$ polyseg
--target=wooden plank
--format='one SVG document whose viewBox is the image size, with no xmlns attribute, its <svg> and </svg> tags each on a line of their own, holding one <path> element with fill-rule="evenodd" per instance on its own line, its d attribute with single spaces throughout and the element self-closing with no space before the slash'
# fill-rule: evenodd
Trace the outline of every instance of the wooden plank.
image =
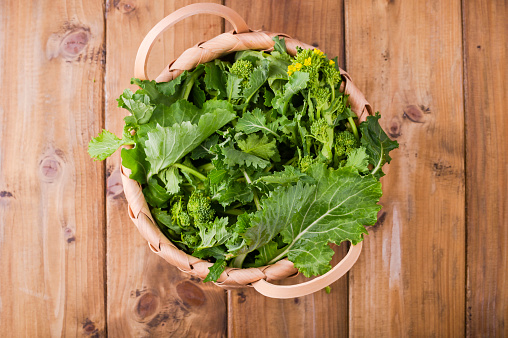
<svg viewBox="0 0 508 338">
<path fill-rule="evenodd" d="M 199 279 L 192 279 L 151 252 L 127 214 L 127 204 L 123 193 L 119 171 L 120 157 L 118 153 L 107 161 L 107 185 L 108 259 L 107 263 L 108 275 L 108 332 L 113 337 L 148 336 L 224 336 L 226 331 L 226 295 L 224 291 L 210 283 L 204 284 Z M 139 2 L 128 0 L 110 2 L 107 11 L 107 65 L 106 88 L 107 97 L 106 128 L 121 136 L 125 111 L 117 107 L 116 99 L 125 88 L 137 89 L 129 85 L 134 66 L 134 60 L 138 47 L 146 33 L 161 19 L 178 8 L 196 1 L 149 1 Z M 186 20 L 167 31 L 159 43 L 153 49 L 149 63 L 149 74 L 153 77 L 159 73 L 165 65 L 185 49 L 200 41 L 212 38 L 222 32 L 222 20 L 216 17 L 201 15 Z"/>
<path fill-rule="evenodd" d="M 468 336 L 508 336 L 508 238 L 508 204 L 507 200 L 508 184 L 508 137 L 506 131 L 508 127 L 508 87 L 505 82 L 508 61 L 507 26 L 508 5 L 506 1 L 493 1 L 479 0 L 463 2 L 464 31 L 465 43 L 464 53 L 465 65 L 466 156 L 467 238 L 467 263 L 468 267 L 467 294 L 467 322 Z"/>
<path fill-rule="evenodd" d="M 378 224 L 366 239 L 362 255 L 350 274 L 350 336 L 462 336 L 465 332 L 465 216 L 463 99 L 462 84 L 462 42 L 460 1 L 377 1 L 347 1 L 345 5 L 346 29 L 346 66 L 353 79 L 375 108 L 384 115 L 380 122 L 390 136 L 399 140 L 400 149 L 393 154 L 393 162 L 385 171 L 388 175 L 382 179 L 384 194 L 381 203 L 384 207 L 380 214 Z"/>
<path fill-rule="evenodd" d="M 252 337 L 256 336 L 267 337 L 333 337 L 346 336 L 348 331 L 347 313 L 348 309 L 347 279 L 343 278 L 331 286 L 331 293 L 327 294 L 323 291 L 304 297 L 286 300 L 271 299 L 260 295 L 252 289 L 230 291 L 228 302 L 228 331 L 230 337 Z M 338 55 L 340 61 L 344 59 L 343 40 L 343 1 L 270 1 L 266 0 L 247 2 L 236 0 L 226 0 L 225 4 L 239 12 L 252 29 L 261 29 L 269 31 L 285 33 L 320 48 L 331 56 Z M 335 263 L 344 255 L 345 248 L 340 248 Z M 287 283 L 298 283 L 307 279 L 298 277 Z M 226 30 L 231 29 L 226 24 Z"/>
<path fill-rule="evenodd" d="M 93 163 L 87 153 L 88 140 L 102 128 L 103 101 L 104 47 L 103 1 L 50 1 L 44 0 L 25 4 L 15 1 L 0 1 L 0 90 L 2 97 L 0 104 L 0 256 L 0 337 L 22 336 L 31 337 L 88 335 L 104 336 L 105 332 L 104 267 L 105 256 L 104 207 L 104 165 Z"/>
</svg>

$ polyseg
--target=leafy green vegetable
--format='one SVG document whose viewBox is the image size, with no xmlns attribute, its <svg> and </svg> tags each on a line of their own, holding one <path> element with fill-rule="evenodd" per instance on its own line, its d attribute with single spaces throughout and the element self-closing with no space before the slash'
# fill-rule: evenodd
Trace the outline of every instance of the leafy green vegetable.
<svg viewBox="0 0 508 338">
<path fill-rule="evenodd" d="M 359 124 L 350 107 L 347 96 L 340 92 L 342 78 L 335 59 L 330 60 L 320 51 L 298 49 L 295 57 L 288 55 L 284 39 L 275 37 L 273 52 L 241 51 L 230 57 L 200 65 L 167 83 L 132 79 L 140 88 L 136 93 L 126 89 L 118 99 L 119 106 L 128 110 L 122 139 L 105 130 L 89 142 L 89 151 L 91 158 L 103 160 L 124 144 L 134 147 L 121 150 L 122 164 L 130 170 L 130 178 L 139 182 L 154 219 L 164 235 L 188 254 L 214 263 L 205 281 L 216 281 L 226 267 L 259 267 L 287 257 L 306 276 L 323 274 L 329 270 L 333 251 L 328 244 L 348 241 L 356 245 L 367 232 L 365 226 L 374 224 L 380 207 L 382 165 L 392 160 L 388 153 L 399 145 L 389 139 L 380 126 L 378 113 Z"/>
</svg>

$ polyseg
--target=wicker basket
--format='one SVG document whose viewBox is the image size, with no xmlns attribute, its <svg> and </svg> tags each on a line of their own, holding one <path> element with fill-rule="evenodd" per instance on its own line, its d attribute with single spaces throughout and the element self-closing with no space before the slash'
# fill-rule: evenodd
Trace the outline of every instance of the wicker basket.
<svg viewBox="0 0 508 338">
<path fill-rule="evenodd" d="M 158 82 L 170 81 L 186 70 L 194 69 L 198 64 L 205 63 L 230 53 L 249 49 L 256 50 L 271 50 L 274 45 L 273 36 L 285 37 L 288 54 L 296 55 L 296 45 L 305 49 L 313 47 L 283 34 L 260 31 L 252 31 L 238 13 L 225 6 L 209 3 L 200 3 L 183 7 L 164 18 L 149 32 L 140 45 L 135 62 L 135 78 L 147 79 L 146 66 L 149 53 L 158 36 L 174 24 L 190 16 L 197 14 L 215 14 L 229 21 L 234 26 L 234 31 L 222 34 L 208 41 L 200 43 L 184 52 L 180 57 L 170 63 L 157 78 Z M 255 268 L 239 269 L 227 267 L 215 284 L 226 289 L 252 287 L 265 296 L 276 298 L 289 298 L 303 296 L 319 290 L 331 284 L 345 274 L 354 264 L 361 253 L 362 243 L 351 245 L 348 254 L 329 272 L 310 281 L 295 285 L 284 286 L 271 284 L 270 281 L 280 280 L 299 273 L 292 263 L 285 258 L 271 265 Z M 122 166 L 122 178 L 125 195 L 129 205 L 128 209 L 129 215 L 143 237 L 147 240 L 152 251 L 182 271 L 204 279 L 212 263 L 189 255 L 177 248 L 160 230 L 153 219 L 139 183 L 129 178 L 130 170 Z M 341 69 L 343 80 L 340 90 L 348 95 L 352 109 L 357 115 L 362 122 L 373 111 L 364 96 L 353 83 L 349 75 Z"/>
</svg>

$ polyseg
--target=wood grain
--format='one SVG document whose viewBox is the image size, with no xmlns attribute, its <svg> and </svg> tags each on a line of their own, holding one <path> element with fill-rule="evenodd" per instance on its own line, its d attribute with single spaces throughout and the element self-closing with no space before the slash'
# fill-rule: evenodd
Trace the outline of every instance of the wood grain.
<svg viewBox="0 0 508 338">
<path fill-rule="evenodd" d="M 226 292 L 210 283 L 204 284 L 198 280 L 192 279 L 151 252 L 127 214 L 127 204 L 122 189 L 119 169 L 120 157 L 118 153 L 107 161 L 107 211 L 108 237 L 107 241 L 108 299 L 108 332 L 112 337 L 147 336 L 224 336 L 226 331 Z M 128 86 L 133 75 L 134 59 L 138 48 L 144 36 L 162 18 L 180 7 L 198 1 L 146 1 L 122 0 L 109 3 L 107 10 L 107 56 L 106 95 L 107 99 L 106 120 L 106 128 L 121 136 L 125 111 L 117 107 L 116 99 L 127 86 L 134 90 L 135 86 Z M 212 38 L 222 32 L 222 20 L 214 16 L 202 15 L 185 20 L 167 31 L 153 49 L 149 63 L 148 74 L 153 78 L 175 57 L 185 49 L 200 41 Z"/>
<path fill-rule="evenodd" d="M 467 240 L 468 290 L 467 307 L 467 320 L 468 336 L 478 337 L 483 336 L 499 337 L 508 336 L 508 205 L 507 199 L 508 185 L 508 118 L 506 114 L 508 107 L 508 88 L 505 75 L 508 70 L 508 27 L 506 19 L 508 15 L 508 3 L 504 1 L 478 1 L 463 2 L 465 48 L 464 53 L 465 64 L 466 152 Z"/>
<path fill-rule="evenodd" d="M 230 291 L 228 295 L 228 331 L 230 337 L 342 337 L 347 335 L 348 330 L 347 313 L 348 309 L 347 278 L 344 278 L 331 285 L 331 293 L 327 294 L 323 291 L 304 297 L 286 300 L 279 300 L 267 298 L 250 289 Z M 342 1 L 273 1 L 266 0 L 247 2 L 238 0 L 228 0 L 224 3 L 238 12 L 246 21 L 251 28 L 284 33 L 316 46 L 333 58 L 337 54 L 339 62 L 344 59 L 343 10 Z M 341 247 L 333 263 L 337 263 L 348 251 Z M 306 280 L 303 276 L 287 281 L 288 284 L 302 282 Z M 226 23 L 226 31 L 231 29 Z"/>
<path fill-rule="evenodd" d="M 23 336 L 31 337 L 92 335 L 105 336 L 104 266 L 105 262 L 104 238 L 104 164 L 92 162 L 87 153 L 88 140 L 101 128 L 103 105 L 102 100 L 104 65 L 104 33 L 102 1 L 41 1 L 25 4 L 15 1 L 0 2 L 0 136 L 0 267 L 0 337 Z"/>
<path fill-rule="evenodd" d="M 393 337 L 416 336 L 463 336 L 465 331 L 465 220 L 464 153 L 464 119 L 462 83 L 462 42 L 460 1 L 345 1 L 346 30 L 346 66 L 350 74 L 376 110 L 382 112 L 381 124 L 391 137 L 399 141 L 401 148 L 393 153 L 393 163 L 384 171 L 388 174 L 382 180 L 384 194 L 381 203 L 384 207 L 380 213 L 378 223 L 366 238 L 362 255 L 350 274 L 350 336 L 388 336 Z"/>
</svg>

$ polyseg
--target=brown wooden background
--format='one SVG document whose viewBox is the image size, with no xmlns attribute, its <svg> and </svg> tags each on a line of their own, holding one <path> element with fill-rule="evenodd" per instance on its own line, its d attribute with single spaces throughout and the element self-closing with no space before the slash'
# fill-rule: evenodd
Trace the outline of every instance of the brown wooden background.
<svg viewBox="0 0 508 338">
<path fill-rule="evenodd" d="M 117 108 L 116 99 L 129 82 L 138 45 L 152 26 L 175 9 L 195 1 L 147 0 L 48 0 L 32 1 L 0 0 L 0 337 L 93 336 L 176 336 L 285 337 L 508 336 L 508 84 L 508 2 L 499 0 L 431 0 L 423 1 L 381 0 L 289 0 L 221 1 L 237 10 L 252 28 L 285 32 L 337 56 L 376 110 L 382 111 L 384 128 L 400 145 L 383 181 L 384 196 L 378 224 L 369 231 L 362 256 L 348 276 L 332 285 L 331 294 L 320 293 L 292 300 L 272 300 L 247 290 L 229 292 L 189 277 L 153 255 L 129 219 L 119 173 L 119 153 L 104 163 L 93 163 L 86 152 L 88 141 L 104 127 L 120 134 L 125 113 Z M 185 48 L 230 29 L 220 18 L 204 15 L 188 19 L 167 32 L 153 51 L 149 69 L 152 76 Z"/>
</svg>

